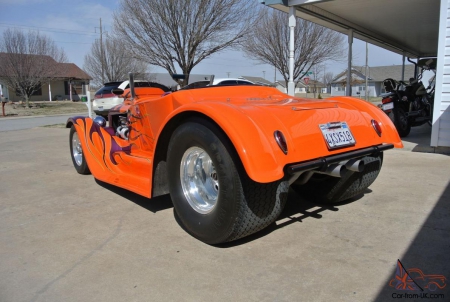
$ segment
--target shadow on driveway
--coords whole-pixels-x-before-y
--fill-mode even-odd
[[[164,195],[160,196],[150,199],[132,192],[109,184],[95,179],[96,183],[106,189],[134,203],[151,212],[156,213],[156,212],[168,209],[173,208],[173,205],[169,194]]]
[[[285,208],[275,223],[273,223],[264,229],[256,233],[238,240],[218,245],[215,247],[222,248],[228,248],[241,245],[263,237],[277,230],[290,225],[293,223],[301,222],[306,219],[322,219],[321,212],[328,211],[337,212],[341,206],[344,206],[361,198],[366,194],[372,192],[369,188],[364,193],[348,200],[344,202],[331,205],[325,205],[314,203],[302,198],[291,189],[290,190]],[[106,189],[128,200],[153,213],[167,209],[174,208],[169,194],[150,199],[121,188],[109,184],[95,179],[96,183]],[[183,230],[184,228],[180,223],[174,210],[174,218]]]
[[[396,273],[394,269],[384,284],[385,284],[374,301],[383,301],[398,300],[398,296],[406,293],[409,295],[417,294],[419,295],[424,294],[423,298],[412,298],[402,299],[405,301],[450,301],[450,181],[434,208],[409,246],[405,254],[399,256],[401,262],[404,266],[406,270],[414,268],[418,268],[426,275],[445,275],[447,285],[442,289],[437,288],[434,292],[428,289],[420,290],[421,289],[407,291],[397,290],[389,286],[390,280],[394,278]],[[423,288],[428,285],[426,280],[414,280]],[[434,298],[429,296],[431,294],[444,296]],[[397,264],[397,259],[392,259],[393,264]],[[405,223],[415,223],[413,222],[405,221]]]

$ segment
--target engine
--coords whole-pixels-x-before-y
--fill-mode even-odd
[[[129,128],[128,121],[126,116],[119,116],[119,120],[118,125],[116,129],[116,135],[123,139],[128,140],[129,134]]]

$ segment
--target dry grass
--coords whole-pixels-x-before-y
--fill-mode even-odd
[[[295,95],[296,97],[309,98],[314,98],[314,93],[310,93],[296,93]],[[381,102],[381,97],[369,97],[369,102],[378,103],[376,102]],[[328,98],[332,96],[329,94],[321,93],[322,100],[323,99]],[[362,97],[353,96],[356,98],[358,98],[362,100],[365,100],[364,96]],[[316,92],[315,98],[317,99],[319,94],[317,93]]]
[[[49,115],[66,114],[83,112],[87,113],[88,109],[85,103],[68,101],[54,101],[50,102],[47,101],[43,102],[30,102],[30,108],[25,108],[25,103],[17,102],[14,103],[10,102],[5,104],[5,113],[7,117],[16,116],[28,116]],[[0,116],[3,114],[0,112]]]

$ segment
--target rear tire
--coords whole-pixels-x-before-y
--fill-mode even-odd
[[[393,116],[393,121],[398,133],[400,137],[405,137],[409,135],[411,128],[411,124],[409,121],[405,111],[401,108],[395,108],[392,110]]]
[[[78,134],[74,126],[72,124],[69,136],[70,152],[73,164],[76,170],[79,174],[87,175],[91,173],[88,166],[84,156],[81,144],[79,138]]]
[[[287,199],[288,185],[287,181],[277,181],[265,184],[256,183],[247,176],[233,147],[227,138],[216,126],[209,122],[197,120],[193,122],[188,122],[178,127],[173,134],[168,147],[167,160],[168,177],[170,193],[177,216],[184,229],[193,236],[208,244],[216,244],[238,239],[256,232],[266,227],[275,221],[283,209]]]
[[[380,171],[382,164],[382,153],[376,157],[370,156],[363,157],[365,167],[362,172],[356,172],[348,171],[340,178],[318,174],[307,183],[303,185],[298,185],[294,182],[291,187],[300,195],[305,198],[318,203],[331,204],[340,202],[351,198],[363,193],[365,189],[369,187],[376,179]]]

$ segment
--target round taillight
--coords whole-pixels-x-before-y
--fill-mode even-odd
[[[287,143],[285,138],[281,131],[278,130],[274,132],[274,136],[277,143],[280,148],[283,152],[285,154],[287,154],[288,150]]]
[[[380,138],[382,134],[382,129],[380,125],[377,121],[372,119],[371,122],[374,129],[378,135]]]

